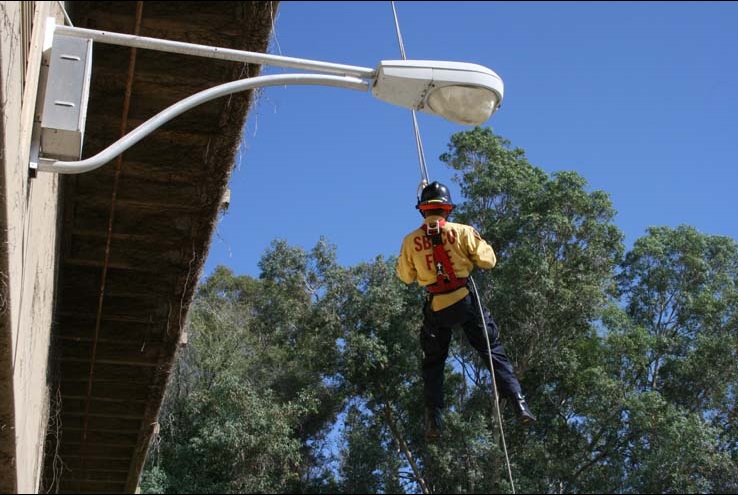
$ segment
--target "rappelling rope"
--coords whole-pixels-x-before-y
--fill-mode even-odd
[[[512,493],[515,494],[515,488],[512,475],[509,458],[506,445],[499,402],[499,396],[494,371],[494,367],[491,350],[491,346],[486,321],[475,281],[470,274],[469,279],[471,283],[477,303],[480,316],[483,325],[488,354],[494,394],[494,403],[499,426],[509,479],[511,486]]]
[[[511,487],[512,493],[515,494],[515,488],[510,465],[506,444],[499,403],[499,396],[495,376],[491,348],[486,321],[476,285],[472,277],[469,276],[475,296],[477,301],[479,313],[483,326],[492,380],[494,397],[494,403],[499,426],[509,479]],[[418,188],[417,196],[420,198],[420,194],[425,185],[430,183],[428,171],[415,110],[413,108],[412,113],[413,125],[418,156],[420,164],[421,182]],[[391,1],[392,8],[400,52],[403,60],[406,60],[406,54],[394,1]]]
[[[421,184],[418,189],[421,190],[423,186],[429,184],[429,176],[426,162],[415,109],[411,109],[417,152],[420,166],[421,180]],[[394,1],[391,2],[392,7],[396,30],[399,47],[402,59],[405,60],[407,59],[396,10]]]

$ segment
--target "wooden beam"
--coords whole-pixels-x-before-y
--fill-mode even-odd
[[[146,401],[150,394],[152,386],[149,384],[129,383],[117,381],[99,381],[96,379],[92,381],[91,393],[91,397],[97,400],[137,400]],[[64,380],[61,384],[61,392],[63,397],[86,397],[87,393],[88,383],[81,381],[68,381]]]
[[[101,261],[95,260],[80,259],[65,257],[63,261],[64,264],[73,266],[94,267],[101,267],[105,264]],[[130,263],[119,262],[117,263],[109,263],[108,266],[115,269],[129,270],[147,273],[156,273],[152,268],[143,268]]]
[[[97,363],[95,367],[95,374],[97,379],[111,379],[125,380],[137,383],[150,383],[153,379],[157,370],[149,367],[118,365],[114,365]],[[62,362],[60,366],[60,376],[66,381],[86,381],[89,376],[89,364],[81,362]]]
[[[153,319],[153,315],[147,315],[147,317],[139,317],[128,314],[107,312],[103,317],[104,322],[117,323],[142,324],[141,325],[149,324],[160,320]],[[96,314],[93,312],[89,312],[85,313],[76,311],[68,311],[61,309],[57,314],[62,317],[92,319],[96,319]]]
[[[63,441],[66,443],[76,443],[89,445],[131,448],[136,446],[138,431],[132,434],[95,431],[87,430],[86,441],[84,441],[82,437],[84,430],[72,429],[63,428]]]
[[[87,427],[89,431],[108,431],[113,432],[117,431],[130,433],[137,432],[141,426],[141,419],[111,418],[90,416],[87,420]],[[75,416],[63,413],[61,416],[62,424],[65,430],[79,430],[84,428],[85,424],[83,416],[79,415]]]
[[[121,171],[121,176],[142,180],[148,180],[154,182],[162,182],[178,188],[182,184],[191,184],[195,182],[203,180],[203,173],[207,174],[208,170],[204,169],[206,165],[204,161],[200,167],[191,166],[183,168],[180,161],[164,161],[160,160],[152,161],[135,161],[124,155],[123,165]],[[95,172],[104,177],[110,176],[112,178],[115,172],[111,167],[102,167]]]
[[[204,203],[196,201],[191,201],[185,204],[176,202],[160,201],[151,198],[146,200],[142,199],[138,200],[130,199],[116,199],[116,212],[131,210],[143,212],[158,212],[166,211],[171,216],[176,216],[184,214],[198,216],[202,214],[203,207],[209,205],[211,201]],[[107,197],[103,199],[89,198],[83,202],[86,207],[93,208],[103,208],[107,209],[111,198]]]
[[[102,456],[110,456],[118,458],[127,457],[130,459],[134,453],[135,447],[123,446],[117,446],[90,444],[86,445],[84,450],[79,442],[68,442],[63,440],[59,448],[59,454],[63,459],[69,454],[81,454],[87,458],[98,458]]]
[[[93,470],[113,470],[117,472],[127,472],[127,468],[130,461],[129,457],[120,457],[100,456],[92,458],[78,455],[71,455],[67,454],[63,459],[65,466],[67,466],[71,469],[81,469],[83,466],[88,469]]]

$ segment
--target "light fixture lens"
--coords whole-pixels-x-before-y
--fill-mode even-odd
[[[427,98],[427,104],[434,112],[453,122],[464,125],[479,125],[488,120],[496,109],[498,104],[498,95],[493,91],[481,87],[458,85],[450,85],[441,87],[432,91]]]

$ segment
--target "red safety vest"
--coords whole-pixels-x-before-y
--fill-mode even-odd
[[[466,277],[457,278],[453,269],[453,266],[443,245],[441,233],[446,221],[440,218],[437,222],[430,224],[425,223],[420,227],[431,240],[433,249],[434,264],[436,268],[437,282],[424,287],[430,294],[441,294],[450,292],[466,285],[468,281]]]

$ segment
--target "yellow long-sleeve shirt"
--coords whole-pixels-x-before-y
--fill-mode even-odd
[[[447,222],[442,227],[442,238],[445,249],[453,266],[454,272],[457,278],[468,277],[474,266],[486,269],[493,268],[496,263],[496,257],[493,249],[472,226],[457,223]],[[430,238],[426,236],[425,231],[421,227],[408,234],[403,240],[400,254],[397,265],[397,276],[408,285],[415,281],[423,287],[437,282],[437,276],[434,264],[433,249]],[[464,298],[469,292],[466,287],[462,287],[452,292],[434,295],[431,306],[434,311],[438,311],[451,305]],[[442,219],[442,216],[429,216],[424,220],[424,224],[432,224]]]

